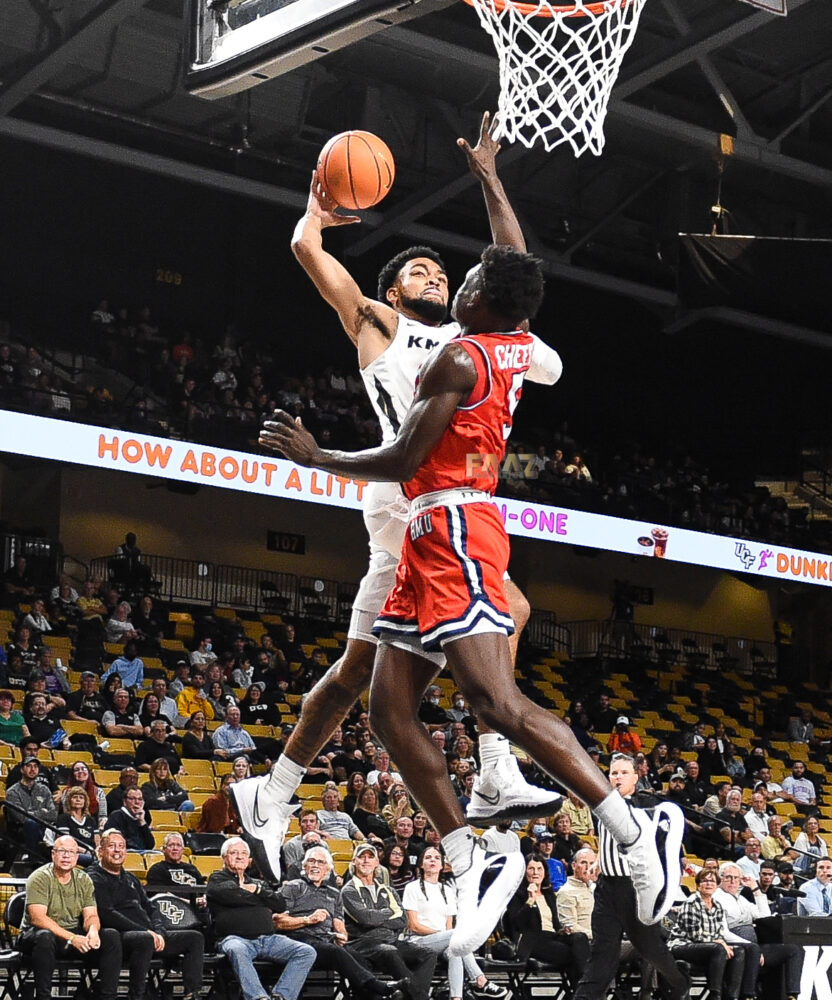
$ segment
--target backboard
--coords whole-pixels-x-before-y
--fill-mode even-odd
[[[787,9],[787,0],[744,0],[742,1],[753,6],[777,15],[786,16],[788,12]]]
[[[188,0],[185,87],[190,92],[208,98],[218,98],[239,92],[287,72],[392,25],[403,22],[449,5],[456,0]]]

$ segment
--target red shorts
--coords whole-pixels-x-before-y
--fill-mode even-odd
[[[454,506],[437,506],[417,515],[409,523],[393,587],[375,623],[373,632],[383,639],[420,637],[423,648],[429,651],[440,650],[443,644],[466,635],[493,632],[509,635],[515,631],[505,594],[504,581],[510,553],[509,541],[500,515],[494,504],[488,501]]]

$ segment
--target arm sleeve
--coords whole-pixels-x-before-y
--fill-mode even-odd
[[[560,379],[563,369],[562,361],[557,351],[547,345],[535,335],[531,334],[533,341],[532,361],[526,377],[533,382],[546,385],[553,385]]]

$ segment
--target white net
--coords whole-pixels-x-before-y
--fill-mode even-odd
[[[566,8],[546,2],[514,4],[509,0],[467,0],[476,10],[482,25],[492,38],[499,58],[500,91],[496,136],[530,147],[540,141],[548,151],[568,141],[577,157],[588,150],[600,156],[605,142],[603,127],[611,91],[618,75],[623,57],[632,42],[646,0],[606,0],[600,3],[578,0]]]

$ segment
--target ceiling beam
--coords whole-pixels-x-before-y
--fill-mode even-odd
[[[726,27],[707,34],[693,42],[684,39],[673,47],[669,53],[642,70],[628,73],[624,72],[613,90],[610,108],[628,97],[672,72],[758,29],[771,24],[772,15],[765,12],[743,17]],[[816,0],[789,0],[790,15],[802,6]]]
[[[80,53],[89,47],[98,36],[114,30],[124,19],[137,13],[148,0],[103,0],[100,4],[80,20],[69,35],[56,46],[43,54],[19,76],[6,85],[0,92],[0,117],[7,115],[28,97],[43,86]]]
[[[257,181],[100,140],[92,139],[46,126],[30,123],[13,118],[2,118],[0,122],[0,137],[27,142],[195,184],[302,212],[308,202],[306,193]],[[547,258],[544,262],[544,269],[549,275],[582,285],[602,289],[665,308],[673,308],[678,300],[673,292]],[[397,230],[397,234],[414,242],[428,243],[479,257],[483,247],[480,240],[436,228],[410,223]],[[366,224],[379,227],[385,218],[381,213],[370,211],[363,217]]]

